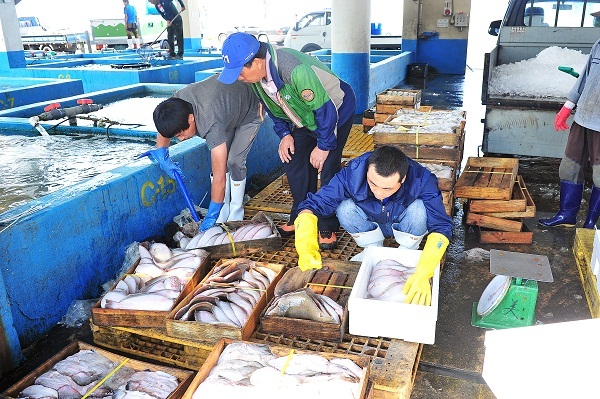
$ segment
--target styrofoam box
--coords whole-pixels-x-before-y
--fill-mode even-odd
[[[598,276],[600,272],[600,230],[595,231],[593,247],[592,256],[590,264],[592,271],[594,275]]]
[[[365,255],[354,284],[348,301],[349,319],[349,330],[350,334],[372,337],[385,337],[402,339],[408,341],[429,344],[434,344],[438,309],[439,289],[439,263],[436,268],[433,277],[431,306],[426,306],[377,300],[373,299],[367,299],[367,288],[372,268],[379,260],[392,259],[410,267],[415,267],[421,255],[422,250],[410,250],[402,248],[376,247],[366,247]]]

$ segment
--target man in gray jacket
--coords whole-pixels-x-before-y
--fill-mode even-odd
[[[583,71],[578,78],[574,86],[568,94],[566,102],[555,118],[555,130],[565,130],[569,127],[565,122],[575,108],[574,121],[571,126],[565,151],[559,168],[560,188],[560,209],[555,216],[545,219],[539,219],[539,224],[548,227],[574,227],[577,222],[577,214],[580,207],[584,188],[584,167],[590,162],[593,173],[593,186],[589,202],[589,209],[583,227],[594,229],[600,213],[600,108],[597,103],[600,98],[600,38],[593,46]],[[591,14],[598,18],[600,12]]]

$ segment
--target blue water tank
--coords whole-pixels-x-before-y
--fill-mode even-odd
[[[381,35],[382,33],[382,24],[380,23],[371,23],[371,35]]]

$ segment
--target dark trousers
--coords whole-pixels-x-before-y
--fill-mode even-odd
[[[295,153],[293,154],[290,162],[284,164],[284,169],[287,176],[293,199],[293,203],[290,215],[290,221],[293,222],[297,216],[298,206],[306,197],[308,192],[313,193],[317,192],[318,178],[318,170],[313,167],[310,163],[310,155],[317,144],[317,139],[315,134],[306,128],[301,128],[293,130],[292,135],[294,142]],[[341,163],[342,153],[352,126],[352,119],[337,128],[337,148],[330,151],[321,171],[321,186],[326,185],[341,168]],[[320,217],[318,221],[318,227],[319,231],[331,231],[336,232],[339,228],[339,223],[335,214],[325,217]]]
[[[183,57],[184,49],[184,45],[183,24],[182,20],[180,16],[176,17],[172,23],[167,29],[167,38],[169,45],[170,56],[172,57],[176,55],[175,51],[175,42],[177,42],[178,50],[176,54]]]

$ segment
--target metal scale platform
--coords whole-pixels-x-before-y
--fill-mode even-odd
[[[488,285],[481,295],[480,301],[473,303],[471,324],[477,327],[495,329],[529,326],[535,324],[535,309],[538,292],[538,281],[547,282],[554,282],[548,256],[513,252],[491,249],[490,254],[490,272],[496,275]]]

